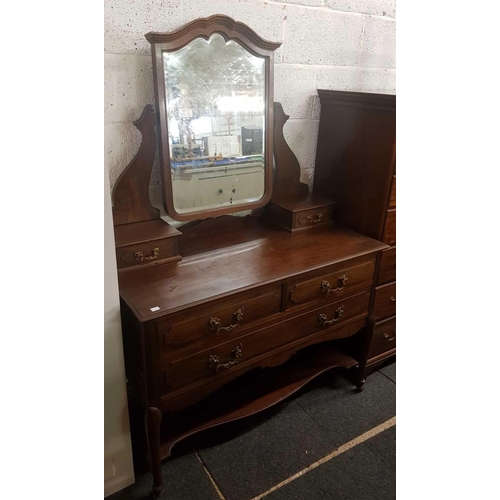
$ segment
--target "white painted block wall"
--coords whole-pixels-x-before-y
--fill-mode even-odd
[[[151,31],[171,31],[196,18],[219,14],[224,14],[248,25],[265,39],[282,43],[275,56],[275,101],[281,102],[286,113],[290,116],[284,131],[286,139],[299,160],[302,172],[301,180],[312,186],[320,108],[316,89],[357,90],[395,90],[396,80],[396,37],[395,0],[105,0],[105,152],[111,189],[120,174],[136,153],[140,143],[140,133],[131,123],[139,117],[145,104],[154,104],[151,55],[150,46],[143,34]],[[113,430],[108,432],[105,444],[105,459],[117,450],[123,451],[113,470],[114,476],[107,482],[106,495],[130,483],[132,477],[128,431],[123,421],[123,409],[127,405],[122,396],[118,401],[120,418],[109,411],[105,417],[105,428]],[[116,344],[116,367],[108,367],[113,373],[123,372],[121,347]],[[153,173],[153,181],[158,184],[154,201],[162,210],[159,186],[158,165]],[[124,391],[125,381],[122,373],[122,385],[115,379],[116,386]],[[114,358],[108,346],[109,363]],[[113,321],[109,321],[109,327],[114,328]],[[113,231],[108,223],[107,232]]]
[[[140,134],[131,123],[140,116],[143,106],[154,102],[150,46],[143,35],[149,31],[171,31],[196,18],[219,14],[225,14],[247,24],[265,39],[282,43],[275,56],[275,101],[281,102],[285,112],[291,116],[285,127],[285,137],[298,159],[302,170],[302,181],[312,186],[320,109],[316,89],[355,90],[396,90],[396,0],[111,0],[105,0],[105,146],[112,188],[118,176],[135,154],[140,143]],[[159,184],[159,176],[156,170],[153,175],[154,182]],[[161,203],[158,196],[154,203]]]

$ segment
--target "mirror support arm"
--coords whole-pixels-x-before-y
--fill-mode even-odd
[[[158,219],[160,218],[160,210],[151,205],[149,194],[150,179],[157,147],[156,122],[156,113],[153,105],[149,104],[145,106],[139,119],[133,122],[134,126],[142,133],[142,139],[140,148],[134,157],[118,178],[114,186],[112,195],[113,207],[113,218],[115,226],[119,225]]]

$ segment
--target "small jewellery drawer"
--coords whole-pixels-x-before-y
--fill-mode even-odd
[[[161,262],[176,261],[182,259],[178,252],[178,239],[181,234],[178,230],[172,227],[160,219],[139,222],[123,224],[114,226],[117,267],[121,269],[144,266],[145,267],[153,266],[157,263]]]
[[[384,231],[382,241],[388,245],[392,245],[396,243],[396,209],[390,209],[392,210],[387,210],[387,212]]]
[[[177,240],[173,238],[166,238],[166,239],[120,247],[116,248],[117,267],[122,268],[145,263],[163,260],[169,258],[174,258],[177,254]]]
[[[199,352],[192,352],[191,354],[172,359],[168,358],[161,361],[161,375],[163,379],[164,394],[203,379],[211,379],[231,369],[237,369],[238,365],[246,362],[263,354],[269,354],[271,350],[314,334],[320,334],[344,323],[348,320],[363,315],[367,315],[370,294],[368,289],[361,293],[341,301],[335,302],[257,331],[248,333],[224,342]]]
[[[281,304],[281,286],[277,284],[242,293],[227,299],[222,299],[203,306],[196,307],[180,314],[174,315],[158,324],[158,332],[159,350],[161,355],[168,353],[171,349],[175,349],[196,340],[208,337],[214,337],[223,340],[225,335],[234,330],[241,330],[254,321],[265,316],[271,315],[279,312]]]
[[[376,356],[394,348],[396,348],[396,318],[394,317],[376,324],[373,338],[368,357],[370,358]]]
[[[373,311],[374,316],[377,320],[385,318],[392,316],[396,314],[396,283],[394,282],[375,288],[375,297]]]
[[[396,247],[392,247],[388,249],[383,251],[382,253],[377,283],[379,285],[387,283],[396,280]]]
[[[298,229],[312,226],[332,221],[333,211],[333,207],[331,204],[330,206],[326,206],[298,212],[295,213],[293,217],[293,223],[292,225],[293,229]]]
[[[333,266],[317,271],[313,272],[301,277],[292,279],[285,285],[284,306],[287,309],[314,300],[327,301],[331,301],[345,295],[358,285],[362,283],[368,283],[373,279],[375,260],[370,258],[370,260],[351,267],[347,264]]]

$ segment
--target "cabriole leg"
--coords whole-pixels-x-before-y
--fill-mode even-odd
[[[375,325],[375,319],[373,315],[368,318],[365,328],[362,333],[361,341],[359,362],[358,371],[356,379],[356,387],[358,391],[362,391],[365,381],[365,373],[368,356],[374,333]]]
[[[152,494],[155,496],[159,496],[162,490],[161,465],[160,442],[160,429],[162,417],[161,411],[155,407],[150,407],[146,409],[145,416],[145,424],[152,471],[153,475],[153,483]]]

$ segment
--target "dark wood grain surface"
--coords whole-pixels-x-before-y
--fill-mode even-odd
[[[180,231],[179,231],[163,221],[162,219],[141,222],[117,226],[115,228],[115,243],[116,247],[126,246],[134,244],[138,244],[168,238],[177,237],[181,235]]]
[[[396,93],[361,92],[318,90],[321,104],[321,112],[313,191],[322,195],[331,197],[335,202],[334,222],[394,246],[396,241]],[[379,285],[374,293],[371,309],[378,323],[374,324],[373,344],[369,354],[371,364],[395,353],[395,341],[388,341],[378,327],[381,320],[395,314],[396,251],[394,247],[382,252],[379,265],[375,272],[375,282]]]
[[[396,318],[393,317],[386,320],[376,323],[372,342],[369,353],[369,358],[377,356],[383,353],[396,348]]]
[[[120,175],[115,184],[112,195],[113,207],[113,217],[114,225],[126,224],[149,220],[160,219],[160,210],[152,206],[149,197],[149,187],[151,174],[157,146],[157,139],[155,130],[156,122],[156,114],[152,105],[146,105],[139,119],[133,122],[135,127],[141,132],[142,136],[140,148],[132,160]]]
[[[377,284],[380,285],[396,280],[396,246],[395,246],[382,252],[380,267],[379,271]]]
[[[396,283],[394,282],[380,286],[375,289],[375,298],[373,310],[373,314],[377,320],[383,319],[396,314]]]
[[[308,195],[308,186],[300,181],[301,172],[299,163],[296,156],[287,143],[284,137],[283,128],[289,117],[284,111],[281,103],[275,102],[274,107],[275,120],[274,121],[274,145],[275,176],[273,183],[273,201],[287,199],[291,197],[300,198]]]
[[[387,211],[384,230],[382,241],[390,245],[394,245],[396,242],[396,209],[391,209]]]
[[[315,228],[303,233],[291,233],[261,224],[257,219],[247,217],[240,229],[204,234],[199,238],[194,234],[180,242],[183,261],[156,266],[152,268],[133,270],[119,276],[120,293],[122,298],[136,314],[141,321],[152,319],[240,291],[265,285],[345,260],[376,252],[388,248],[385,244],[339,227]],[[150,310],[159,307],[157,311]]]
[[[315,170],[313,192],[332,198],[337,204],[335,208],[335,222],[376,239],[382,238],[396,159],[396,96],[368,93],[318,90],[321,103],[321,112]]]

